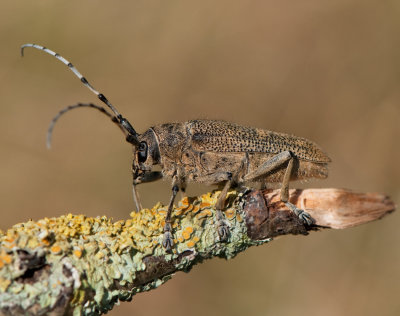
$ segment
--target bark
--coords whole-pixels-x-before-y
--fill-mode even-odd
[[[229,239],[225,242],[220,241],[214,224],[215,216],[214,204],[220,192],[209,193],[199,197],[182,199],[174,210],[173,221],[175,244],[172,253],[166,253],[161,244],[166,207],[158,204],[150,210],[145,209],[138,213],[132,213],[129,219],[112,223],[107,217],[95,218],[69,214],[61,217],[17,224],[4,233],[0,232],[0,313],[6,315],[16,314],[33,315],[98,315],[109,311],[118,300],[129,301],[134,294],[156,288],[170,278],[177,271],[189,271],[193,265],[214,257],[232,258],[249,247],[269,242],[277,235],[296,234],[306,235],[311,231],[326,228],[340,229],[354,226],[376,220],[395,210],[395,204],[386,196],[375,193],[359,193],[338,189],[290,190],[291,202],[311,215],[314,221],[312,226],[305,225],[279,200],[279,190],[251,190],[244,192],[230,191],[225,212],[226,222],[230,229]]]

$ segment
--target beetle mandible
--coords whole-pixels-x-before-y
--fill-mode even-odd
[[[80,103],[65,108],[58,113],[51,122],[48,132],[47,144],[50,146],[53,127],[60,116],[72,109],[86,107],[97,109],[112,119],[124,133],[127,141],[133,148],[132,172],[133,176],[133,194],[137,210],[142,209],[136,189],[137,184],[168,178],[172,178],[172,195],[169,202],[164,228],[163,245],[166,250],[171,250],[173,242],[171,215],[175,198],[180,189],[184,192],[187,182],[195,182],[221,185],[222,191],[216,203],[217,230],[221,241],[227,240],[229,236],[229,229],[222,212],[227,194],[230,188],[245,182],[281,183],[280,199],[306,224],[312,225],[313,221],[310,215],[289,202],[289,181],[313,178],[326,178],[328,174],[328,164],[331,160],[315,143],[304,138],[257,128],[247,127],[223,121],[211,120],[193,120],[181,123],[167,123],[151,127],[142,134],[138,134],[128,120],[122,116],[103,94],[94,89],[84,76],[66,59],[48,48],[34,44],[26,44],[21,47],[21,53],[23,57],[24,48],[31,47],[41,50],[55,57],[67,66],[114,114],[109,113],[105,108],[91,103]],[[161,171],[151,171],[155,165],[161,166]]]

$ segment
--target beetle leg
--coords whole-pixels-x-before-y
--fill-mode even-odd
[[[186,197],[186,182],[184,181],[180,184],[180,188],[181,196],[182,198]]]
[[[225,183],[224,188],[223,188],[215,205],[216,210],[217,228],[218,234],[220,238],[220,241],[224,242],[228,239],[229,235],[229,229],[225,219],[222,211],[225,205],[225,202],[228,191],[231,187],[233,182],[232,174],[231,173],[227,173],[228,180]]]
[[[264,176],[268,173],[276,169],[281,166],[292,158],[291,153],[288,151],[284,151],[272,157],[268,160],[262,164],[255,170],[252,172],[245,175],[244,178],[245,181],[251,181],[259,177]]]
[[[310,215],[303,210],[299,209],[293,204],[289,202],[289,183],[293,168],[294,157],[292,155],[289,151],[283,151],[270,159],[264,163],[256,170],[246,175],[244,178],[245,181],[251,181],[264,175],[280,167],[287,162],[286,170],[282,181],[281,188],[281,201],[302,220],[305,224],[312,225],[313,221]]]
[[[173,245],[172,227],[171,222],[171,217],[174,201],[179,189],[178,181],[175,177],[172,183],[172,194],[168,207],[165,223],[163,230],[164,231],[163,242],[162,241],[163,247],[167,250],[165,251],[170,251]]]
[[[141,205],[138,193],[136,188],[136,184],[134,182],[132,188],[133,198],[136,208],[136,212],[138,212],[142,209],[142,205]]]
[[[152,182],[156,181],[162,178],[163,177],[162,172],[158,171],[154,171],[150,172],[145,172],[136,177],[134,177],[134,184],[136,184]]]
[[[289,202],[289,182],[293,167],[293,162],[293,158],[289,160],[288,165],[286,169],[282,183],[281,190],[281,201],[285,203],[285,204],[295,215],[299,217],[300,220],[308,225],[312,225],[314,221],[313,220],[309,213],[308,213],[303,210],[298,208],[293,204]]]
[[[163,177],[161,172],[157,171],[153,171],[155,172],[149,172],[138,175],[135,173],[133,173],[133,188],[132,186],[133,197],[135,204],[136,208],[136,212],[139,212],[142,208],[136,186],[137,185],[142,183],[151,182],[161,179]]]

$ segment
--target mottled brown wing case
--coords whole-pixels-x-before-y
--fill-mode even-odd
[[[203,120],[194,120],[188,122],[188,131],[191,135],[192,148],[199,151],[228,152],[251,152],[278,153],[288,150],[292,152],[299,159],[321,163],[328,163],[330,159],[315,143],[307,139],[291,135],[255,128],[242,126],[232,123],[223,121]]]

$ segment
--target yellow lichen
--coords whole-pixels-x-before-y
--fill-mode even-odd
[[[172,212],[172,232],[174,244],[171,252],[167,252],[162,245],[163,235],[163,228],[168,207],[158,204],[150,209],[144,209],[139,212],[132,212],[127,220],[113,223],[111,219],[104,217],[89,218],[83,215],[68,214],[57,218],[46,218],[36,222],[31,221],[14,226],[6,232],[6,236],[0,236],[0,242],[6,255],[0,255],[0,277],[8,278],[9,271],[14,265],[8,262],[18,253],[8,248],[23,249],[32,255],[43,254],[52,262],[66,259],[81,273],[86,277],[80,288],[83,294],[74,293],[74,306],[81,307],[87,298],[84,290],[87,286],[96,293],[96,298],[84,307],[87,311],[94,310],[96,304],[105,306],[110,302],[115,302],[116,298],[126,300],[134,293],[145,291],[158,286],[167,280],[168,276],[141,286],[133,288],[129,291],[117,289],[110,290],[117,279],[121,287],[128,283],[135,284],[137,272],[146,270],[148,264],[142,259],[149,256],[162,257],[176,265],[177,270],[186,270],[199,254],[216,255],[228,257],[235,255],[238,249],[244,249],[240,245],[236,249],[235,242],[242,245],[245,241],[244,235],[236,234],[234,230],[241,232],[242,227],[236,227],[238,215],[230,209],[237,194],[233,191],[228,193],[226,218],[230,223],[231,234],[228,242],[220,244],[216,230],[214,207],[220,192],[208,193],[196,198],[185,198],[177,202],[178,207]],[[56,292],[65,280],[60,283],[63,273],[58,281],[49,279],[45,291],[53,288]],[[187,256],[181,261],[176,259],[189,248],[195,248],[192,256]],[[8,287],[7,283],[0,278],[0,289]],[[25,289],[12,288],[13,295]],[[58,265],[49,265],[49,269],[55,269]]]
[[[0,292],[5,292],[11,283],[11,280],[7,279],[4,279],[0,277]]]

